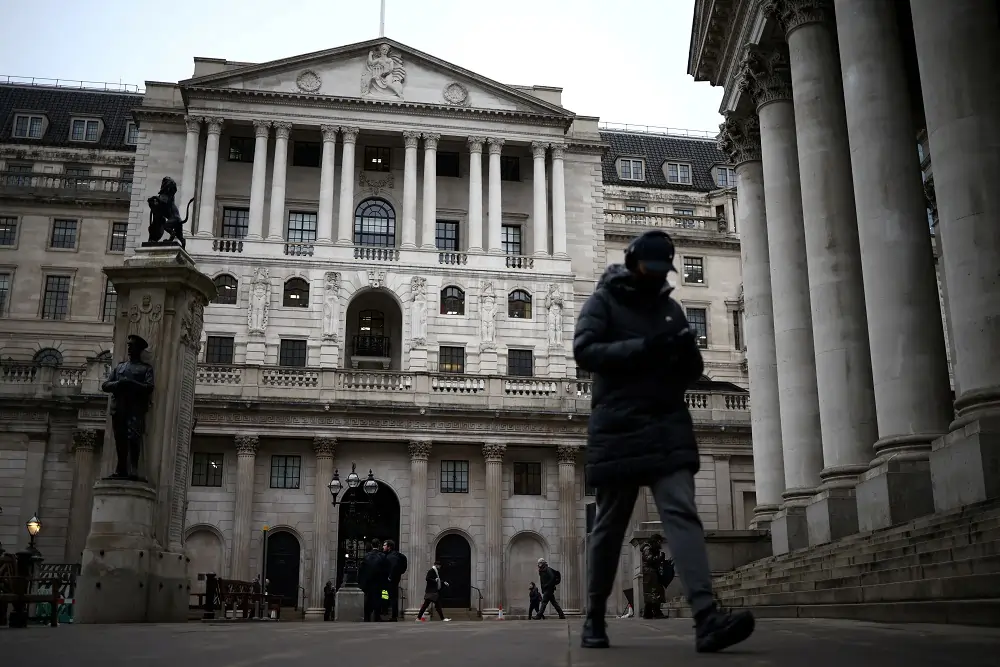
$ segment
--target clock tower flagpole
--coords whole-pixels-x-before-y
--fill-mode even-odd
[[[381,0],[380,20],[379,37],[384,37],[385,19],[385,0]]]

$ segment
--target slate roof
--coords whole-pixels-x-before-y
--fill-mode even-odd
[[[713,166],[728,164],[728,160],[712,140],[633,132],[601,130],[600,136],[609,146],[602,159],[603,182],[607,185],[658,188],[697,192],[707,192],[719,189],[711,173]],[[641,157],[646,160],[645,182],[621,179],[615,165],[620,156]],[[668,160],[692,164],[692,185],[668,184],[662,167]]]
[[[110,150],[135,151],[135,146],[124,144],[127,124],[132,118],[131,111],[142,104],[143,96],[135,94],[13,84],[0,84],[0,142],[54,147],[65,146]],[[13,138],[12,134],[15,115],[24,112],[40,112],[47,116],[49,123],[43,137],[39,139]],[[69,142],[70,119],[75,116],[84,116],[90,118],[100,118],[104,123],[104,130],[97,143]]]

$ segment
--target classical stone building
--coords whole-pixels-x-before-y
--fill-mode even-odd
[[[145,239],[147,201],[168,175],[179,182],[178,207],[189,214],[187,250],[220,291],[205,313],[189,480],[186,538],[194,593],[200,590],[199,572],[249,580],[263,572],[290,604],[315,610],[325,581],[342,577],[346,558],[367,538],[396,539],[410,559],[410,576],[402,583],[409,608],[420,600],[429,559],[439,556],[453,585],[445,606],[523,609],[537,558],[544,556],[563,573],[562,602],[570,610],[581,606],[587,507],[592,500],[581,462],[591,385],[576,370],[571,351],[574,316],[608,262],[619,261],[626,241],[647,228],[666,227],[679,248],[678,296],[701,335],[707,375],[688,397],[704,445],[697,500],[708,529],[745,529],[756,501],[750,452],[734,174],[712,139],[608,129],[561,106],[561,89],[501,84],[384,38],[260,65],[196,58],[193,78],[177,83],[147,82],[144,94],[90,93],[23,85],[0,86],[4,171],[0,210],[14,241],[0,248],[0,278],[11,275],[5,297],[0,468],[10,483],[0,488],[0,538],[7,546],[21,541],[22,516],[38,511],[45,525],[39,544],[47,559],[76,562],[89,527],[90,487],[113,464],[100,383],[112,358],[110,320],[117,306],[100,270]],[[377,494],[349,493],[334,507],[326,487],[336,471],[343,483],[354,470],[378,482]],[[83,188],[68,170],[74,162],[126,171],[119,197],[115,170]],[[82,222],[69,254],[52,226],[62,216]],[[87,151],[71,133],[78,119],[97,124],[97,143]],[[623,573],[614,606],[631,582],[631,549],[623,547]],[[47,276],[65,276],[69,287],[56,295]]]

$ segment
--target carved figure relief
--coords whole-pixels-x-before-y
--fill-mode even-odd
[[[490,350],[495,349],[497,304],[492,282],[483,282],[481,290],[480,297],[481,337],[481,350]]]
[[[204,307],[208,304],[201,296],[193,295],[189,303],[187,312],[182,317],[182,325],[181,344],[186,346],[197,354],[201,346],[201,338],[204,321]]]
[[[311,70],[305,70],[300,73],[296,79],[296,86],[300,91],[308,93],[313,93],[318,92],[322,84],[322,81],[318,74]]]
[[[369,287],[376,289],[384,287],[386,279],[386,271],[377,271],[371,268],[368,272]]]
[[[163,307],[161,303],[153,303],[151,295],[145,293],[138,300],[136,293],[131,293],[131,299],[133,300],[128,312],[129,325],[128,330],[128,335],[136,335],[147,342],[147,347],[155,349],[159,339],[159,325],[162,319]]]
[[[325,276],[323,302],[323,340],[336,342],[339,324],[340,296],[340,272],[327,272]]]
[[[426,345],[427,329],[427,310],[426,287],[426,278],[415,276],[411,278],[411,310],[410,314],[411,320],[411,339],[412,347],[419,348]]]
[[[395,187],[393,174],[390,173],[380,179],[370,179],[367,175],[364,169],[359,171],[358,181],[359,187],[368,191],[373,196],[379,196],[385,190],[391,189]]]
[[[466,87],[459,83],[454,82],[447,85],[443,91],[443,98],[447,103],[460,106],[464,106],[468,105],[468,99],[469,93]]]
[[[545,300],[547,312],[548,340],[550,345],[563,345],[563,313],[564,301],[557,285],[551,284]]]
[[[369,52],[366,64],[366,68],[361,77],[361,93],[363,97],[374,94],[391,94],[401,99],[406,75],[401,54],[391,53],[389,44],[382,44]]]
[[[248,315],[248,323],[249,333],[263,335],[267,328],[269,314],[271,286],[269,276],[269,270],[265,267],[257,267],[255,271],[251,282]]]

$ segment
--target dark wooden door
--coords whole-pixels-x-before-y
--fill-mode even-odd
[[[300,547],[297,539],[289,532],[277,532],[268,536],[267,553],[267,567],[266,576],[269,582],[268,592],[282,597],[282,606],[297,607],[299,599]]]
[[[460,535],[452,534],[444,537],[439,541],[436,551],[436,558],[441,562],[441,576],[443,580],[448,582],[450,586],[444,587],[440,595],[440,605],[444,608],[458,608],[469,609],[471,602],[471,548],[466,539]]]

